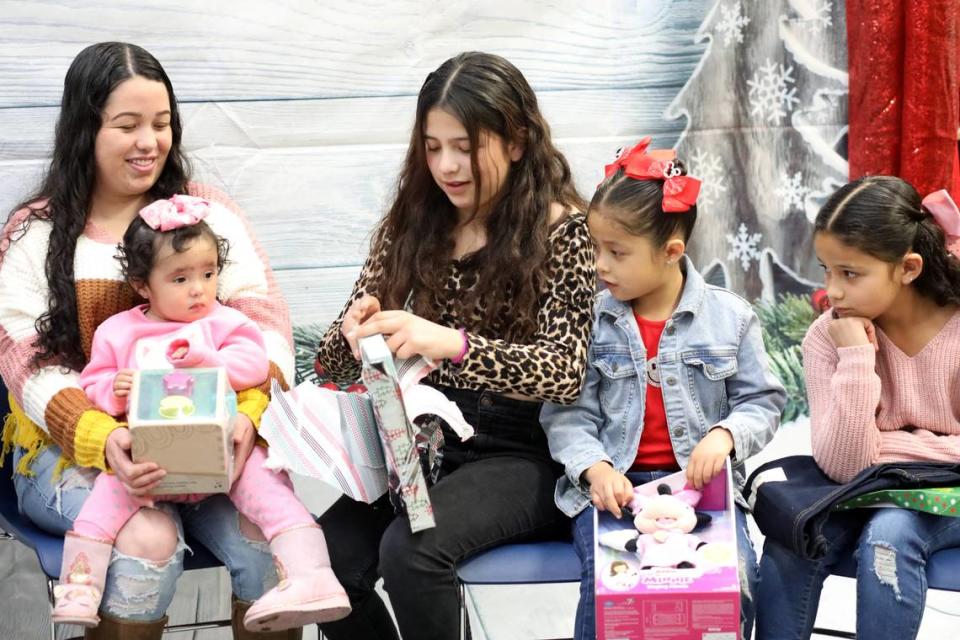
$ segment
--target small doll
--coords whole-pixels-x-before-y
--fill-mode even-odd
[[[637,554],[642,570],[658,567],[691,568],[696,567],[696,550],[705,544],[699,537],[691,533],[697,526],[708,523],[711,519],[709,515],[695,513],[694,506],[700,501],[701,493],[692,489],[685,489],[675,494],[667,484],[659,484],[657,496],[649,496],[636,491],[628,509],[635,514],[634,521],[635,531],[627,530],[608,532],[600,536],[599,543],[608,547]]]

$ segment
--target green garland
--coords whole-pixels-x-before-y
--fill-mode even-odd
[[[771,369],[784,385],[787,395],[787,400],[782,417],[783,422],[789,422],[800,416],[809,414],[802,360],[801,342],[809,326],[818,316],[809,298],[790,294],[779,296],[777,302],[759,301],[753,305],[761,323],[766,350],[770,361]]]

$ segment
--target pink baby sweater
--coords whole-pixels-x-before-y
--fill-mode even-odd
[[[810,407],[813,455],[824,472],[836,481],[847,482],[863,469],[879,463],[906,461],[929,461],[960,462],[960,312],[955,313],[936,336],[916,355],[908,357],[877,328],[879,351],[871,345],[836,348],[828,332],[829,312],[816,319],[803,340],[803,360]]]
[[[113,389],[114,378],[120,369],[175,368],[225,366],[232,389],[242,390],[257,386],[268,378],[269,364],[263,336],[258,326],[239,311],[217,304],[205,318],[189,323],[155,321],[144,316],[145,304],[111,316],[98,327],[93,337],[90,361],[81,373],[80,384],[90,401],[107,413],[117,416],[126,412],[128,397],[116,398]],[[189,348],[182,357],[174,359],[171,355],[181,346]]]

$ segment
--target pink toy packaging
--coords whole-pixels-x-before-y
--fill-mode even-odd
[[[684,472],[679,472],[653,482],[635,487],[633,500],[620,520],[605,511],[594,515],[597,640],[739,640],[739,581],[732,476],[727,464],[723,471],[699,492],[688,486]]]

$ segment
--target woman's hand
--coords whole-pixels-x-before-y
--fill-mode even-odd
[[[134,463],[130,454],[132,439],[129,429],[125,427],[120,427],[111,432],[107,438],[104,452],[106,460],[118,479],[130,494],[136,496],[145,496],[150,494],[167,473],[155,463],[151,462]]]
[[[357,327],[362,324],[372,316],[381,311],[381,306],[379,301],[376,297],[367,295],[354,302],[345,314],[341,324],[341,331],[347,341],[352,353],[356,359],[360,358],[358,346],[357,342],[358,338],[356,334]]]
[[[583,477],[590,486],[591,499],[594,506],[601,511],[607,510],[618,519],[622,517],[621,507],[627,505],[633,499],[634,493],[632,484],[626,476],[615,469],[606,461],[601,461],[591,466],[583,473]]]
[[[871,344],[877,349],[878,345],[875,327],[872,321],[866,318],[850,316],[851,317],[842,317],[830,320],[828,324],[828,331],[836,347],[838,348]]]
[[[463,337],[458,330],[442,326],[405,311],[380,311],[372,316],[358,327],[355,333],[357,339],[378,333],[387,335],[387,345],[396,356],[401,359],[419,355],[435,360],[454,358],[460,354],[463,348]]]
[[[719,473],[734,447],[733,435],[725,427],[714,427],[707,434],[695,447],[690,457],[686,471],[687,482],[699,491]]]
[[[234,426],[233,440],[234,446],[234,468],[232,482],[236,482],[243,470],[245,464],[251,453],[256,442],[256,431],[250,418],[243,413],[239,413],[235,421]]]

